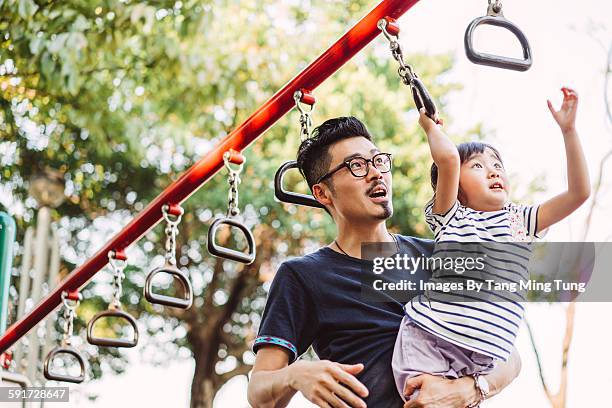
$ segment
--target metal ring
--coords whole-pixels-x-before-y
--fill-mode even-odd
[[[121,310],[116,309],[116,310],[109,309],[98,313],[89,321],[87,328],[87,339],[90,344],[109,347],[124,347],[129,348],[137,345],[139,334],[136,322],[131,315]],[[104,317],[116,317],[125,319],[132,327],[134,331],[133,339],[111,338],[107,338],[95,337],[93,334],[93,329],[96,321]]]
[[[107,255],[109,260],[109,263],[114,270],[122,270],[127,266],[127,262],[128,261],[115,258],[115,256],[116,252],[114,250],[110,250]]]
[[[231,153],[227,150],[223,155],[223,160],[226,167],[230,172],[233,172],[238,174],[242,171],[244,163],[244,162],[238,165],[236,169],[232,168],[229,160]]]
[[[47,356],[44,363],[44,376],[46,379],[73,383],[80,383],[84,381],[85,377],[85,361],[82,355],[75,348],[68,346],[61,346],[53,349]],[[76,377],[65,374],[55,374],[51,372],[51,363],[57,354],[68,354],[75,357],[80,367],[80,374]]]
[[[163,218],[167,223],[176,225],[180,223],[181,220],[184,213],[184,209],[183,208],[179,206],[181,213],[180,215],[174,215],[169,213],[170,206],[168,204],[164,204],[161,209],[162,209]],[[175,217],[175,219],[174,220],[170,218],[170,216]]]
[[[211,225],[208,232],[208,238],[207,243],[208,249],[211,255],[247,264],[253,263],[256,257],[256,249],[254,237],[252,233],[244,224],[233,218],[227,217],[217,218]],[[223,224],[235,227],[244,233],[248,246],[248,252],[246,253],[233,249],[221,246],[216,243],[215,238],[218,228]]]
[[[300,113],[303,114],[309,115],[310,114],[314,111],[314,109],[316,102],[311,105],[306,104],[304,105],[310,106],[310,110],[307,111],[301,107],[302,104],[301,99],[303,95],[302,91],[301,90],[297,90],[296,92],[295,90],[293,97],[297,108]]]
[[[291,169],[298,168],[297,161],[287,161],[276,172],[274,180],[274,185],[275,197],[278,201],[286,203],[324,209],[325,207],[311,195],[302,194],[285,190],[283,186],[284,175]]]
[[[384,18],[381,19],[377,21],[377,28],[379,28],[383,33],[387,40],[392,43],[397,41],[398,39],[399,41],[399,32],[398,35],[392,35],[387,29],[387,25],[390,23]]]
[[[150,303],[179,308],[182,309],[187,309],[191,307],[193,299],[193,291],[192,286],[188,278],[178,269],[171,265],[167,265],[156,269],[149,273],[146,279],[144,289],[144,296]],[[165,273],[177,278],[183,287],[183,292],[184,296],[181,298],[165,295],[158,294],[153,291],[153,281],[155,274]]]

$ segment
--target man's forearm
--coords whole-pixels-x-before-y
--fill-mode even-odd
[[[489,384],[490,391],[487,398],[489,398],[497,394],[514,380],[519,374],[521,367],[521,361],[520,356],[516,348],[513,348],[513,352],[507,362],[499,362],[494,370],[490,373],[484,376]]]
[[[296,392],[290,385],[289,378],[290,366],[281,369],[272,371],[259,371],[252,374],[249,381],[248,392],[248,402],[255,408],[279,408],[286,407]]]

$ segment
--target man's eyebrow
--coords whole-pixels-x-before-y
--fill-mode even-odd
[[[359,153],[354,153],[348,156],[344,157],[343,162],[346,161],[350,160],[357,157],[361,157],[363,156]]]
[[[359,153],[354,153],[350,155],[345,157],[342,162],[350,160],[357,157],[364,157]],[[371,155],[372,154],[380,152],[380,150],[376,148],[374,148],[370,150]]]

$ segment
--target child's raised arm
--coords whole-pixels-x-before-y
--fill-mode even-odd
[[[419,123],[426,133],[432,157],[438,169],[438,174],[433,209],[433,213],[439,214],[443,214],[450,210],[457,199],[459,185],[460,165],[460,159],[458,151],[455,145],[436,123],[426,115],[425,109],[421,109],[420,114]]]
[[[574,90],[567,88],[561,88],[564,95],[563,103],[559,111],[554,110],[551,102],[547,100],[550,111],[561,130],[563,135],[566,153],[568,186],[566,191],[548,200],[540,206],[537,217],[538,231],[543,230],[568,216],[587,200],[590,194],[590,182],[585,158],[575,126],[576,113],[578,104],[578,95]]]

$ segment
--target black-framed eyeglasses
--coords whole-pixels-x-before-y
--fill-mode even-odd
[[[341,169],[347,167],[354,177],[361,178],[368,176],[370,164],[377,168],[382,174],[391,171],[392,163],[392,154],[388,153],[378,153],[370,159],[368,159],[361,157],[356,157],[345,161],[318,179],[316,183],[317,184],[328,178]]]

